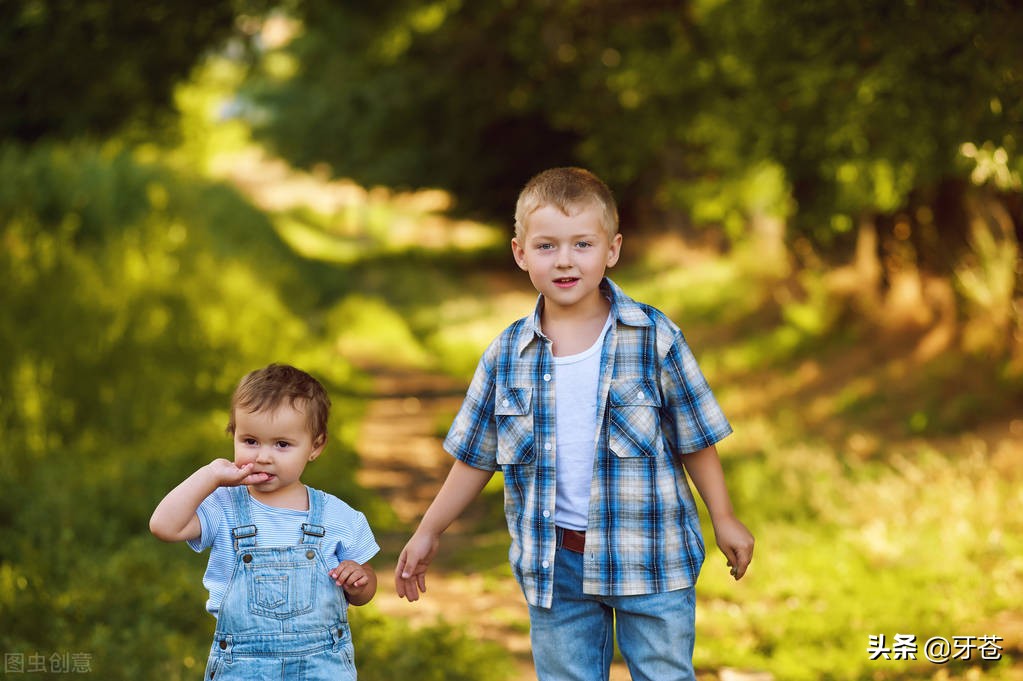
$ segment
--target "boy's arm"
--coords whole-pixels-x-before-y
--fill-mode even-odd
[[[459,460],[455,460],[445,482],[423,517],[418,528],[400,554],[395,572],[395,586],[398,595],[412,601],[418,600],[420,592],[426,592],[425,574],[438,548],[440,536],[480,493],[493,475],[493,471],[474,468]]]
[[[225,459],[217,459],[199,469],[168,493],[155,509],[150,521],[150,529],[153,535],[166,542],[186,541],[198,538],[201,534],[201,526],[196,512],[201,504],[217,487],[259,483],[266,479],[265,473],[251,474],[253,462],[240,467]]]
[[[754,543],[754,538],[750,532],[735,516],[725,482],[722,468],[715,445],[712,445],[699,451],[682,455],[681,460],[686,470],[693,481],[708,510],[713,525],[717,545],[727,558],[733,577],[737,580],[743,577],[752,558]]]

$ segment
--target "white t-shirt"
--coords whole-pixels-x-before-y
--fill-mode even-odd
[[[597,418],[597,398],[603,341],[612,321],[609,316],[599,336],[593,345],[581,353],[553,358],[555,373],[556,441],[556,493],[555,524],[565,528],[585,531],[587,527],[590,490],[596,446]]]
[[[202,529],[200,538],[186,542],[196,553],[211,548],[209,562],[202,582],[209,592],[206,609],[216,617],[234,567],[236,557],[230,531],[240,523],[235,515],[229,487],[219,487],[203,501],[197,512]],[[320,548],[328,569],[333,569],[344,559],[366,564],[380,549],[364,515],[333,495],[325,494],[322,522],[326,534],[320,539]],[[301,527],[308,519],[308,511],[271,507],[249,496],[251,521],[257,528],[257,547],[290,546],[300,543],[303,535]]]

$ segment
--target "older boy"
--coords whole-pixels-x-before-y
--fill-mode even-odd
[[[425,573],[438,548],[440,535],[480,492],[495,470],[502,470],[505,483],[505,512],[511,538],[510,561],[529,606],[534,661],[539,680],[607,680],[616,628],[619,645],[634,680],[669,681],[695,678],[692,666],[695,602],[693,590],[705,553],[696,506],[685,475],[689,473],[709,511],[718,543],[736,579],[743,577],[753,552],[753,536],[734,515],[714,443],[732,432],[679,329],[658,310],[631,300],[603,274],[617,262],[622,241],[613,194],[596,176],[579,168],[554,168],[531,178],[518,198],[513,255],[540,294],[535,313],[512,324],[486,349],[444,446],[456,459],[447,479],[398,559],[395,577],[397,593],[413,602],[425,588]]]

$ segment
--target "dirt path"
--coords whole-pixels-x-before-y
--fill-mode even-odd
[[[402,522],[413,528],[441,486],[452,461],[441,445],[444,421],[456,412],[464,395],[465,385],[446,376],[375,368],[375,396],[370,400],[357,445],[362,462],[357,481],[366,488],[376,491],[393,509]],[[464,624],[474,636],[497,642],[514,655],[517,670],[513,681],[534,679],[528,636],[528,614],[518,587],[511,578],[498,580],[460,568],[447,556],[472,543],[478,511],[474,506],[446,532],[441,554],[428,577],[428,594],[414,604],[398,598],[394,593],[392,574],[395,558],[408,536],[379,536],[387,564],[379,565],[380,587],[375,603],[383,614],[408,620],[415,625],[434,623],[439,617],[452,624]]]

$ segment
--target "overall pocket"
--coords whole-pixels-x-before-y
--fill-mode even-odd
[[[251,553],[257,558],[245,566],[249,609],[252,614],[279,619],[285,619],[309,612],[313,606],[314,571],[317,565],[316,552],[306,547],[292,547],[285,549],[266,549],[267,553],[260,556],[256,549]]]

